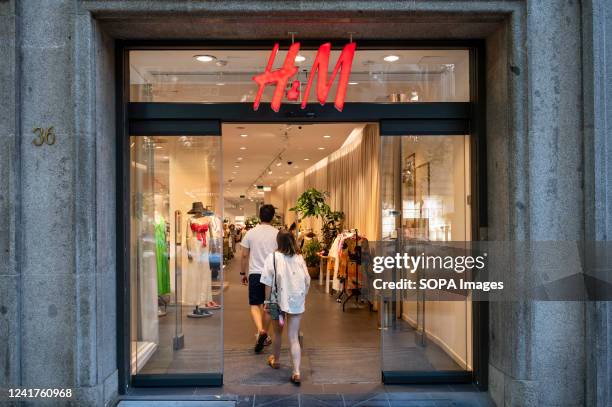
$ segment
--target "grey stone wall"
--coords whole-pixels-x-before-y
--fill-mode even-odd
[[[488,239],[495,240],[608,240],[612,232],[612,169],[610,75],[612,5],[606,0],[496,1],[233,1],[202,1],[0,0],[0,91],[4,101],[0,106],[0,317],[0,387],[73,386],[82,405],[103,405],[117,393],[115,281],[116,260],[115,203],[114,38],[271,38],[284,36],[291,29],[284,16],[298,10],[302,15],[328,22],[341,17],[359,25],[361,38],[485,38],[487,45],[487,123],[489,211]],[[609,304],[533,303],[490,304],[490,394],[498,406],[606,406],[610,404],[610,356],[612,311]],[[304,28],[301,37],[340,37],[353,30],[339,22]],[[55,126],[58,141],[54,146],[33,147],[32,127]],[[244,15],[245,11],[260,18],[237,25],[205,23],[212,17],[218,20]],[[528,265],[519,263],[507,272],[518,280]]]
[[[3,100],[0,110],[0,247],[2,253],[0,267],[0,387],[74,388],[76,405],[101,405],[114,399],[117,393],[116,333],[115,175],[114,66],[113,42],[95,27],[95,21],[89,13],[78,14],[76,1],[29,1],[0,1],[0,87]],[[56,144],[37,147],[33,144],[35,127],[55,128]],[[31,401],[31,405],[40,405],[41,401]],[[47,404],[64,404],[58,400]]]
[[[604,0],[589,0],[583,2],[582,14],[583,34],[583,58],[584,129],[585,145],[584,157],[585,167],[585,196],[592,199],[585,199],[585,233],[588,240],[609,241],[612,235],[612,123],[612,70],[607,62],[612,59],[612,4]],[[586,337],[587,405],[602,407],[609,405],[612,399],[612,367],[609,362],[612,358],[612,307],[609,301],[586,304]]]
[[[20,279],[16,254],[18,245],[16,227],[19,223],[17,204],[19,195],[17,191],[19,152],[16,135],[19,122],[19,115],[16,108],[19,96],[16,87],[16,76],[15,67],[18,56],[15,40],[16,22],[13,3],[0,1],[0,94],[3,98],[0,107],[0,260],[0,388],[7,383],[17,383],[19,379],[20,345],[18,338],[20,329],[19,318],[19,291]]]

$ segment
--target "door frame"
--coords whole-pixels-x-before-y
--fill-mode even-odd
[[[337,111],[332,104],[308,104],[304,110],[295,104],[284,104],[278,113],[273,112],[267,103],[262,103],[258,111],[253,111],[252,103],[159,103],[129,102],[129,51],[148,49],[267,49],[275,42],[286,43],[285,41],[116,41],[116,124],[117,128],[116,151],[117,277],[116,281],[117,303],[117,353],[119,393],[124,395],[130,387],[220,386],[224,383],[222,374],[169,375],[150,377],[144,375],[132,376],[130,370],[130,331],[129,196],[129,137],[132,131],[142,134],[206,134],[206,130],[230,122],[252,123],[282,123],[377,122],[386,135],[400,135],[470,134],[470,169],[472,206],[472,240],[479,240],[481,227],[487,227],[485,101],[484,70],[484,42],[471,40],[467,41],[360,41],[360,49],[468,49],[470,53],[470,102],[437,102],[400,104],[394,103],[346,103],[342,112]],[[437,374],[415,376],[405,372],[381,375],[386,384],[472,382],[481,390],[486,390],[488,373],[488,302],[472,302],[472,372],[458,376]],[[316,49],[323,41],[302,41],[302,49]],[[345,38],[333,42],[344,43]]]

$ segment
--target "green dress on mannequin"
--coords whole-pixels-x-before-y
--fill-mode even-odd
[[[155,225],[156,258],[157,270],[157,283],[158,295],[164,295],[170,293],[169,257],[168,256],[168,244],[166,236],[166,223],[164,218],[160,218]]]

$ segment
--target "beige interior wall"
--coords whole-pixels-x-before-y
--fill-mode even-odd
[[[272,195],[275,202],[282,203],[281,209],[285,217],[285,224],[290,225],[296,218],[295,213],[289,210],[296,202],[300,194],[308,188],[314,187],[321,191],[329,192],[328,202],[333,210],[343,211],[345,215],[344,228],[356,228],[371,240],[378,240],[380,233],[380,199],[379,166],[380,144],[378,129],[376,125],[369,124],[360,129],[353,142],[341,148],[274,189]],[[320,220],[306,219],[301,226],[302,230],[311,229],[320,234]]]
[[[169,171],[168,175],[170,226],[170,260],[169,264],[171,284],[173,293],[175,288],[175,278],[174,274],[176,258],[175,243],[175,236],[176,224],[174,215],[175,211],[180,210],[182,215],[181,225],[182,237],[182,244],[185,248],[186,229],[187,221],[190,216],[187,212],[192,208],[193,202],[202,202],[204,206],[211,206],[213,211],[220,217],[222,208],[220,206],[221,200],[219,194],[220,185],[219,172],[213,161],[220,162],[216,158],[220,153],[220,141],[215,138],[208,138],[201,140],[202,144],[187,148],[182,147],[175,137],[168,145]],[[185,265],[188,261],[186,249],[182,249],[181,263],[184,273]],[[181,292],[185,292],[185,286]]]

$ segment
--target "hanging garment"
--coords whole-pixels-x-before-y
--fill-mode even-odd
[[[212,301],[212,291],[209,246],[207,237],[209,230],[208,219],[203,217],[193,217],[188,220],[186,239],[186,250],[184,250],[183,264],[185,264],[183,275],[183,304],[193,306],[203,306]]]
[[[169,244],[167,238],[166,229],[166,221],[161,217],[157,223],[156,223],[154,228],[155,240],[156,267],[157,275],[157,291],[158,295],[164,295],[170,293],[170,281],[168,247]]]
[[[329,256],[327,266],[329,271],[332,276],[332,286],[333,290],[338,291],[340,290],[340,280],[338,279],[339,261],[339,248],[340,242],[342,238],[342,234],[338,234],[334,240],[330,248],[328,256]]]
[[[339,264],[338,277],[342,282],[347,292],[349,292],[354,289],[360,289],[363,283],[362,270],[362,244],[368,240],[354,234],[351,234],[342,240],[342,244],[339,256]]]

